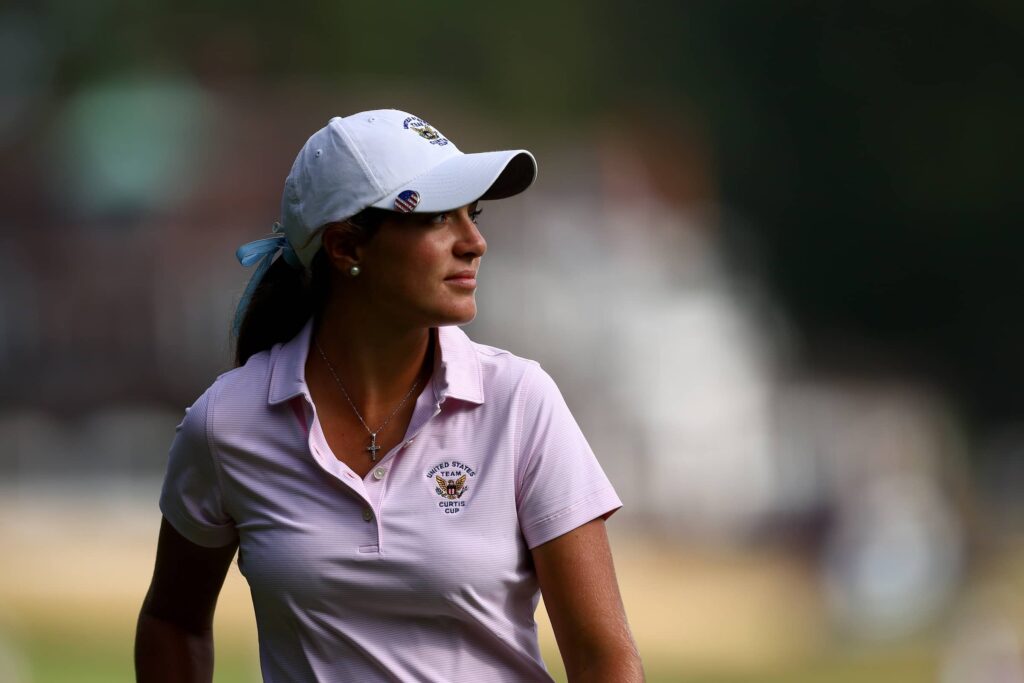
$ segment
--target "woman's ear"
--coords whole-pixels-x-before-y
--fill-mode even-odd
[[[335,269],[346,271],[353,265],[357,264],[361,258],[361,241],[357,233],[346,223],[333,223],[324,227],[322,237],[322,247],[328,260]]]

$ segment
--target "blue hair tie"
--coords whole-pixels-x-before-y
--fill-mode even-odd
[[[240,246],[236,252],[236,257],[243,267],[248,267],[260,261],[243,294],[236,309],[233,325],[233,336],[238,336],[242,318],[249,305],[253,294],[280,249],[287,264],[296,269],[302,268],[302,264],[283,231],[283,226],[275,221],[273,228],[274,236],[261,239]]]

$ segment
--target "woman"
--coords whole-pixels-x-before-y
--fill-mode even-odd
[[[245,266],[261,260],[236,314],[237,368],[220,376],[187,412],[173,442],[160,504],[163,514],[153,580],[141,612],[136,641],[136,667],[140,681],[209,681],[213,669],[212,617],[217,595],[234,552],[251,588],[259,633],[262,672],[266,681],[550,681],[539,654],[533,613],[542,592],[570,681],[639,681],[643,676],[615,579],[603,521],[621,505],[551,379],[536,363],[472,341],[457,327],[474,319],[476,276],[487,245],[478,228],[479,200],[509,197],[528,188],[537,173],[534,159],[526,150],[465,154],[424,120],[403,112],[384,109],[333,119],[305,143],[287,179],[275,236],[243,246],[238,255]]]

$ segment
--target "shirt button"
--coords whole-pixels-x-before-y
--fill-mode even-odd
[[[372,509],[368,507],[363,510],[362,515],[363,519],[368,522],[372,520],[373,514]]]
[[[374,479],[379,480],[383,479],[386,473],[386,469],[381,467],[377,467],[373,472]]]

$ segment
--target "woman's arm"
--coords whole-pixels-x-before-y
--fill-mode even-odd
[[[228,568],[235,554],[237,542],[218,548],[208,548],[194,544],[179,534],[164,518],[161,523],[154,574],[139,617],[135,643],[136,680],[141,683],[210,683],[213,673],[213,651],[212,624],[214,608]]]
[[[543,597],[570,683],[596,682],[633,683],[642,682],[644,678],[640,657],[629,629],[616,578],[603,519],[596,519],[535,548],[532,553]]]

